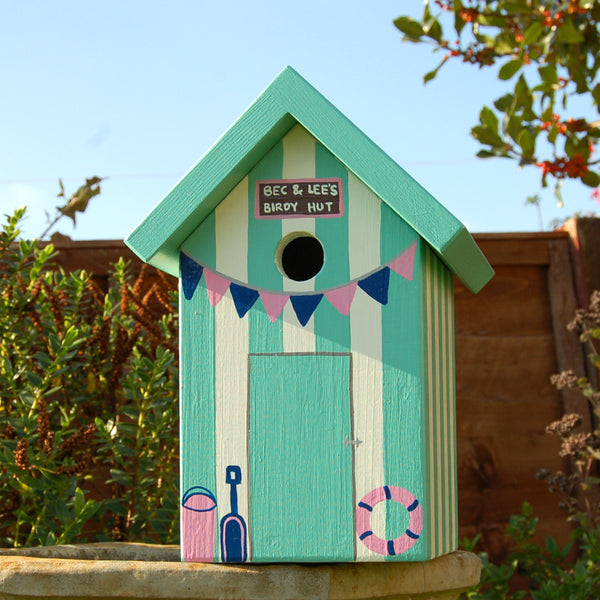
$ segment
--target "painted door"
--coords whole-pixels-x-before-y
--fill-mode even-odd
[[[354,557],[354,534],[353,445],[349,443],[352,439],[351,356],[345,353],[283,354],[255,354],[249,356],[250,405],[249,444],[251,503],[250,501],[252,557],[253,561],[352,561]]]

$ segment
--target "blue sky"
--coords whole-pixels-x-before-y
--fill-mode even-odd
[[[305,0],[301,3],[270,0],[205,2],[201,0],[140,1],[0,0],[0,71],[4,90],[0,97],[0,212],[9,213],[17,206],[28,205],[29,215],[23,229],[28,236],[40,235],[45,225],[45,213],[56,206],[59,176],[70,193],[91,175],[106,177],[101,193],[79,219],[75,230],[65,221],[59,230],[77,239],[113,239],[125,237],[285,67],[290,64],[464,223],[473,232],[539,230],[537,211],[524,205],[526,197],[541,191],[536,168],[519,170],[512,161],[475,159],[478,146],[468,133],[482,105],[494,101],[504,90],[494,73],[449,63],[433,82],[424,87],[421,77],[440,60],[428,47],[403,43],[392,19],[402,14],[421,15],[421,1]],[[544,223],[577,212],[598,210],[586,187],[568,182],[564,188],[565,209],[558,210],[551,189],[541,192]]]

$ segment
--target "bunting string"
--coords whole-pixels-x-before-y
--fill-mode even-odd
[[[390,275],[392,271],[407,280],[412,281],[417,243],[416,239],[412,244],[396,257],[384,265],[358,278],[335,287],[319,291],[303,292],[281,292],[257,288],[229,278],[203,265],[184,252],[180,252],[180,268],[183,294],[186,300],[192,299],[200,281],[204,277],[210,303],[214,308],[229,290],[239,317],[243,318],[260,297],[264,308],[271,322],[276,322],[289,299],[300,324],[304,326],[308,323],[324,296],[333,307],[346,317],[349,313],[358,287],[373,299],[383,305],[387,305],[389,288]]]

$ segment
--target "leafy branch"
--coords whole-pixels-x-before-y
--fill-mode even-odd
[[[99,195],[101,191],[100,184],[105,178],[95,176],[85,180],[85,184],[81,186],[67,199],[62,179],[59,179],[59,183],[60,191],[56,197],[66,199],[66,201],[63,205],[55,207],[55,214],[52,218],[48,215],[50,223],[39,237],[42,241],[64,216],[71,218],[75,226],[76,222],[76,213],[80,212],[82,213],[86,210],[91,199],[95,196]]]
[[[562,206],[560,189],[563,178],[575,179],[595,189],[600,183],[600,160],[594,157],[594,148],[600,136],[598,105],[600,101],[600,84],[596,82],[600,61],[600,39],[598,29],[600,18],[600,2],[596,0],[434,0],[426,0],[421,21],[403,15],[395,20],[395,25],[404,35],[404,41],[430,44],[443,55],[437,67],[424,76],[425,83],[434,79],[442,67],[451,59],[484,68],[498,66],[497,77],[503,81],[514,81],[512,90],[494,101],[492,107],[484,106],[480,111],[478,124],[471,129],[471,134],[483,146],[477,155],[481,158],[500,157],[515,160],[519,166],[535,165],[540,171],[541,185],[546,188],[549,179],[554,180],[558,204]],[[584,101],[586,116],[571,113],[571,101],[576,98]]]

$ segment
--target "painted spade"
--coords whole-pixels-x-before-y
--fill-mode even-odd
[[[231,465],[226,468],[226,484],[230,485],[230,494],[231,512],[223,517],[220,524],[222,562],[245,562],[247,559],[247,535],[246,524],[243,518],[238,514],[238,504],[237,487],[241,482],[241,469],[239,466]]]

